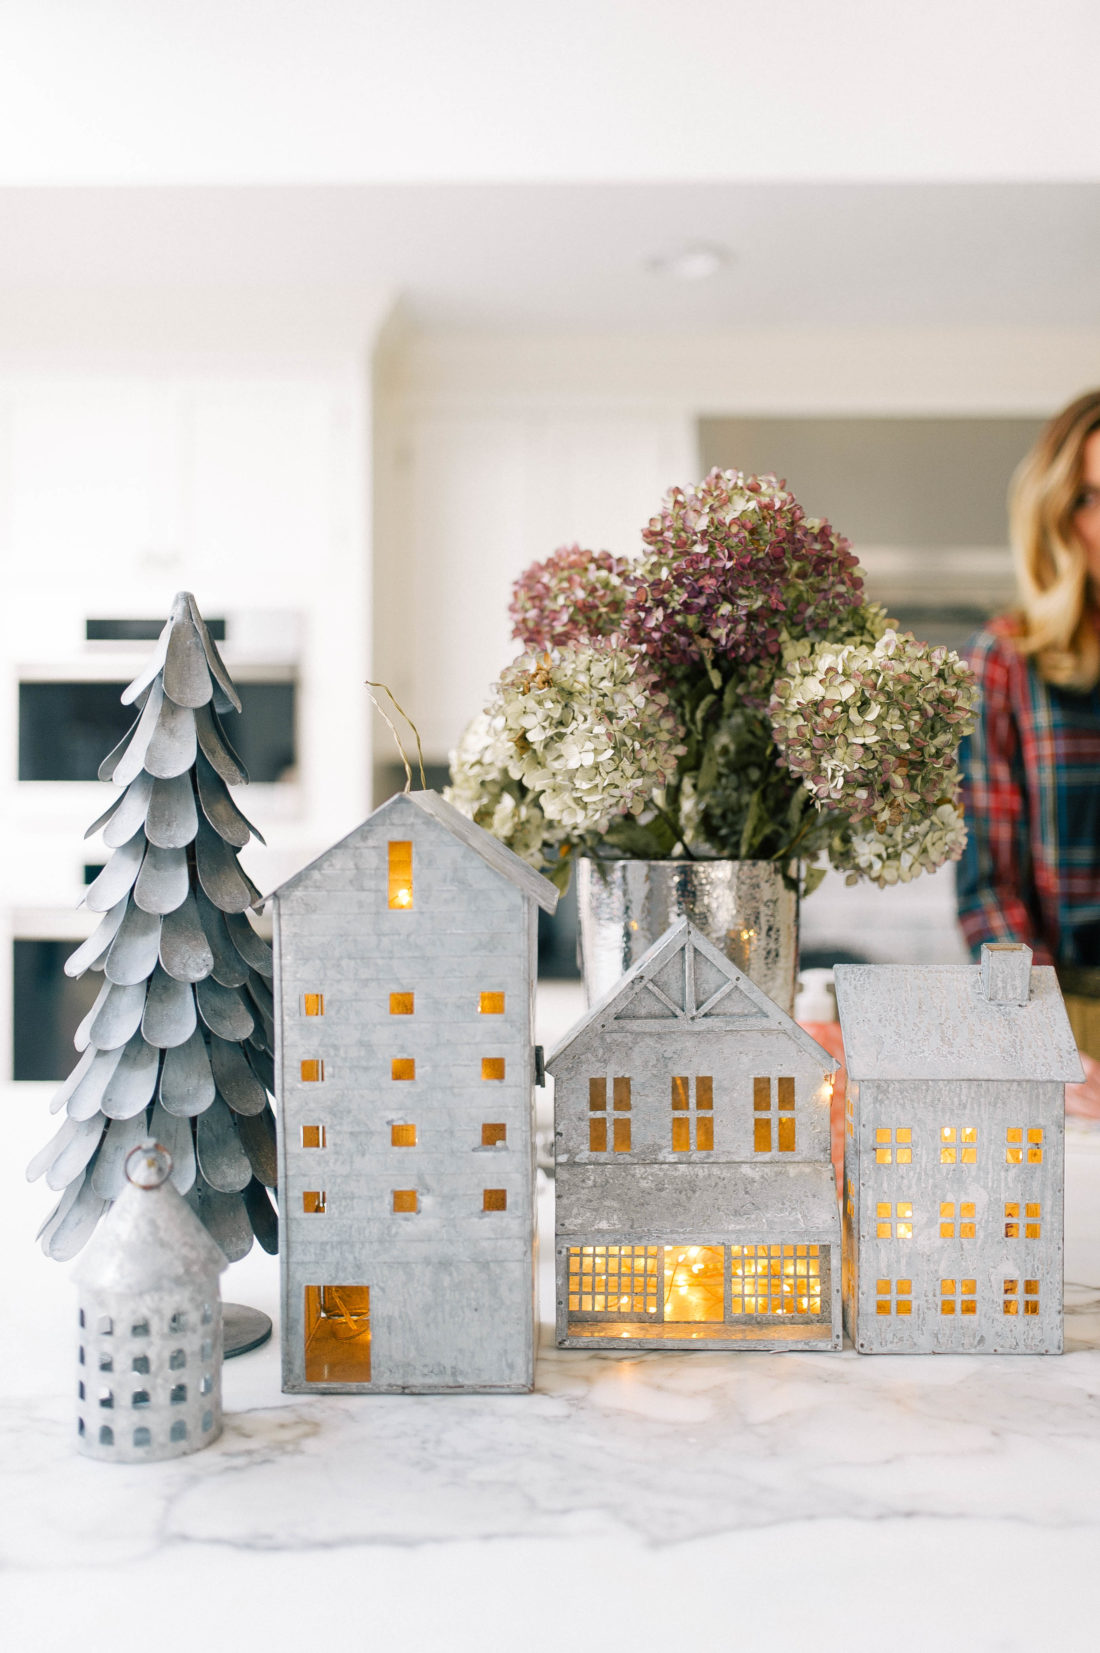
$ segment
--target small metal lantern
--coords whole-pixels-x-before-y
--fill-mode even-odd
[[[78,1447],[85,1456],[126,1463],[169,1459],[199,1450],[216,1439],[222,1428],[221,1383],[223,1336],[219,1275],[227,1265],[226,1257],[169,1181],[173,1159],[163,1147],[149,1139],[126,1156],[127,1185],[91,1240],[75,1274],[79,1292]]]

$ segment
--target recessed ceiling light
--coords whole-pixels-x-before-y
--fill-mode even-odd
[[[683,247],[671,253],[655,257],[649,261],[648,267],[652,273],[688,282],[697,282],[713,278],[733,260],[729,249],[717,244],[695,243]]]

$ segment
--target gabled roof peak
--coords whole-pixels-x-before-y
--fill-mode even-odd
[[[728,959],[686,917],[670,927],[625,976],[579,1021],[546,1061],[549,1069],[571,1046],[591,1031],[608,1031],[617,1026],[632,1031],[682,1031],[687,1027],[713,1027],[728,1031],[741,1028],[785,1033],[828,1072],[839,1065],[741,970]]]
[[[543,910],[552,913],[557,905],[558,893],[554,886],[496,838],[471,821],[435,791],[419,790],[396,794],[372,812],[366,820],[263,898],[264,902],[283,895],[342,845],[374,828],[388,813],[400,814],[411,806],[436,821],[454,837],[476,853],[490,867],[536,901]]]

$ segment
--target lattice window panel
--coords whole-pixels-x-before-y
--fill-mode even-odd
[[[1039,1127],[1009,1127],[1006,1131],[1006,1147],[1005,1160],[1006,1164],[1041,1164],[1043,1160],[1044,1130]]]
[[[974,1202],[940,1202],[940,1223],[939,1232],[941,1238],[973,1239],[976,1233],[975,1206]]]
[[[568,1303],[570,1313],[616,1318],[658,1316],[662,1271],[662,1248],[654,1246],[582,1246],[570,1248],[568,1256]]]
[[[909,1164],[912,1160],[912,1129],[908,1127],[887,1128],[881,1127],[875,1130],[875,1156],[877,1164]]]
[[[730,1246],[730,1317],[745,1315],[822,1314],[822,1275],[820,1247],[816,1245],[777,1244]]]
[[[912,1278],[901,1278],[894,1280],[879,1277],[876,1281],[876,1315],[884,1317],[897,1316],[909,1316],[912,1312]]]
[[[940,1131],[940,1164],[977,1164],[977,1127],[967,1126],[943,1126]]]

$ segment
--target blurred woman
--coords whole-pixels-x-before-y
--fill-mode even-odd
[[[1050,421],[1014,477],[1010,497],[1010,521],[1018,588],[1018,610],[990,622],[966,651],[982,691],[978,727],[960,751],[970,839],[957,873],[959,919],[974,954],[985,940],[1026,941],[1039,964],[1055,965],[1087,1074],[1085,1085],[1067,1087],[1067,1110],[1100,1116],[1100,389],[1080,397]]]

